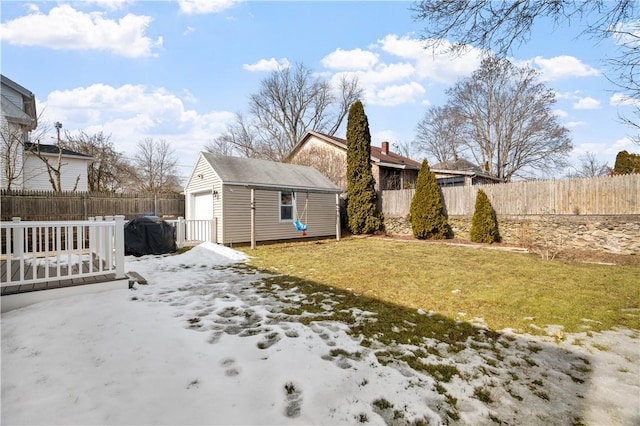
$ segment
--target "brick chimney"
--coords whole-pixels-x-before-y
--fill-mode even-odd
[[[388,155],[389,151],[389,142],[385,141],[384,140],[381,144],[381,153],[384,155]]]

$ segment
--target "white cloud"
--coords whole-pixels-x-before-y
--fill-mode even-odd
[[[194,32],[195,30],[195,28],[190,26],[187,26],[187,27],[183,33],[183,36],[185,36]]]
[[[274,58],[269,59],[262,59],[254,64],[243,64],[243,69],[253,72],[269,72],[289,68],[291,63],[285,58],[280,59],[279,61]]]
[[[372,68],[378,61],[378,55],[372,52],[359,49],[360,48],[347,51],[338,48],[337,50],[324,57],[321,62],[324,67],[332,69],[351,70],[367,70]]]
[[[234,6],[242,0],[181,0],[179,3],[180,13],[189,15],[196,14],[202,14],[219,13]]]
[[[537,56],[530,61],[530,64],[541,72],[544,80],[551,81],[559,80],[569,78],[579,77],[600,76],[600,71],[582,62],[578,59],[572,56],[562,55],[546,59],[541,56]]]
[[[553,114],[557,116],[557,117],[564,118],[568,117],[568,113],[566,111],[559,109],[557,109],[553,111]]]
[[[426,91],[423,86],[416,82],[412,82],[401,85],[389,85],[380,90],[375,91],[368,100],[371,104],[375,104],[387,106],[393,106],[411,102],[414,102],[426,93]]]
[[[616,93],[610,97],[609,102],[610,106],[636,106],[640,107],[640,99],[633,98],[627,95],[620,93]]]
[[[584,143],[574,146],[572,154],[576,156],[590,152],[596,154],[599,158],[608,161],[611,166],[615,161],[615,156],[622,150],[633,151],[637,145],[628,137],[626,137],[613,141],[613,143]]]
[[[96,5],[104,9],[113,11],[114,10],[119,10],[123,8],[127,4],[133,3],[133,0],[84,0],[81,5]]]
[[[565,126],[568,128],[573,128],[587,125],[587,123],[583,121],[570,121],[565,124]]]
[[[616,44],[623,45],[627,45],[630,47],[633,45],[640,45],[640,20],[624,23],[620,23],[611,29],[614,33],[614,39]]]
[[[38,111],[43,111],[43,121],[51,122],[60,121],[66,130],[73,132],[78,129],[83,129],[91,134],[101,130],[110,135],[117,149],[130,155],[134,152],[136,143],[146,137],[167,140],[176,151],[181,161],[192,162],[206,143],[223,132],[227,124],[234,120],[235,114],[225,111],[212,111],[201,113],[192,109],[186,109],[183,101],[180,97],[162,88],[150,88],[146,86],[128,84],[116,87],[98,83],[87,87],[81,87],[69,90],[58,90],[50,93],[44,104],[38,106]],[[186,97],[191,93],[185,90]]]
[[[467,52],[456,54],[450,52],[451,43],[445,40],[441,40],[435,49],[426,49],[423,41],[406,36],[400,37],[392,33],[377,41],[382,50],[390,54],[413,62],[418,77],[446,84],[452,84],[461,78],[471,75],[479,67],[481,60],[481,51],[471,47]]]
[[[37,46],[61,50],[106,50],[119,55],[130,57],[155,56],[153,51],[162,46],[162,36],[155,41],[143,34],[152,20],[150,16],[128,14],[116,21],[105,18],[103,12],[93,12],[85,13],[77,10],[66,3],[51,9],[48,14],[43,14],[36,10],[29,14],[1,24],[0,29],[2,40],[14,45],[31,46]]]
[[[591,97],[583,97],[585,98],[580,98],[577,102],[573,104],[573,108],[576,109],[584,110],[589,109],[596,109],[600,108],[600,102],[597,100]]]

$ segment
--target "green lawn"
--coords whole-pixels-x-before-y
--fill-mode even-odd
[[[295,278],[297,282],[305,282],[310,293],[326,286],[367,297],[361,299],[379,301],[386,306],[396,306],[413,310],[433,311],[450,319],[469,321],[475,317],[483,319],[489,328],[496,330],[511,328],[521,332],[537,333],[536,327],[561,324],[566,332],[597,331],[619,327],[640,329],[640,268],[632,266],[615,266],[547,261],[535,255],[497,251],[422,242],[394,241],[375,238],[347,238],[340,241],[331,240],[259,245],[257,249],[240,248],[252,257],[252,265]]]

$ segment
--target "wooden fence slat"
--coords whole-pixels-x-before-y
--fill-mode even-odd
[[[2,190],[0,194],[0,216],[2,221],[10,221],[12,217],[20,217],[24,220],[84,220],[92,216],[124,215],[126,219],[132,219],[139,216],[153,214],[178,217],[185,216],[185,199],[183,194],[128,194],[77,192],[30,191]]]
[[[572,215],[621,215],[640,214],[640,174],[547,181],[514,182],[503,184],[495,184],[476,186],[466,186],[441,188],[446,210],[448,215],[472,215],[475,207],[475,201],[478,189],[482,189],[488,196],[496,213],[500,215],[532,215],[549,214]],[[382,191],[382,207],[384,215],[401,216],[408,214],[414,189]]]

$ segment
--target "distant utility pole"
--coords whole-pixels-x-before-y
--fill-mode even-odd
[[[60,146],[60,130],[62,127],[62,123],[58,122],[55,122],[54,125],[56,129],[57,133],[57,145]]]

